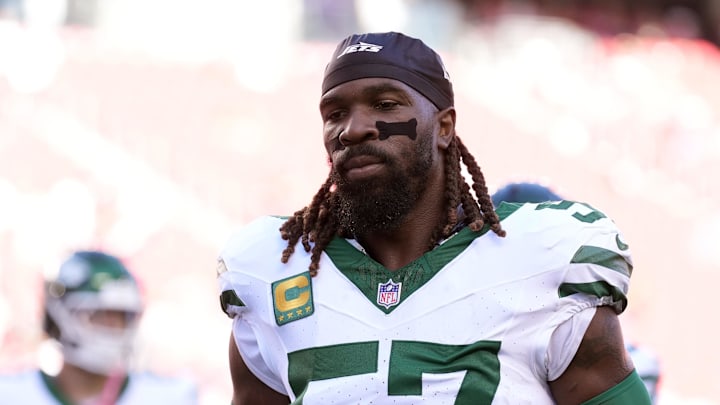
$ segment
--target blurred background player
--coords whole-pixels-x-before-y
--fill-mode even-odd
[[[119,259],[111,255],[95,251],[80,251],[73,254],[60,266],[57,276],[45,281],[43,328],[45,333],[58,343],[63,360],[59,372],[54,376],[41,369],[0,377],[0,404],[65,405],[144,405],[157,404],[194,405],[198,403],[196,385],[192,382],[178,378],[155,375],[151,373],[129,371],[137,330],[144,306],[138,282]]]
[[[560,196],[547,187],[541,184],[526,182],[520,182],[516,183],[509,183],[502,187],[490,196],[496,208],[501,202],[520,203],[538,203],[548,201],[554,201],[563,200]]]
[[[512,182],[506,184],[491,195],[492,200],[495,207],[499,206],[501,202],[514,203],[538,203],[550,201],[559,201],[564,199],[549,187],[541,184],[530,182]],[[627,342],[626,347],[628,352],[631,357],[636,370],[643,381],[650,395],[653,404],[658,403],[658,385],[660,377],[660,366],[657,356],[650,349]]]

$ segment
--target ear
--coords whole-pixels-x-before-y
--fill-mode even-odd
[[[446,149],[455,135],[456,112],[453,106],[437,112],[437,117],[439,124],[439,128],[437,140],[439,149]]]

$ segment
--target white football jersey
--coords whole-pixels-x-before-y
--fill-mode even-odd
[[[160,376],[145,372],[130,374],[121,389],[121,393],[115,405],[153,405],[162,404],[185,405],[198,405],[198,395],[195,384],[183,379]],[[75,405],[61,393],[52,378],[38,370],[33,370],[15,374],[0,376],[0,405]]]
[[[293,404],[553,404],[547,382],[558,378],[570,362],[598,305],[612,306],[618,314],[624,310],[632,266],[628,248],[612,220],[586,204],[563,201],[537,204],[501,204],[497,210],[508,236],[501,238],[486,229],[476,233],[466,227],[429,252],[401,269],[391,272],[365,254],[355,242],[336,237],[324,252],[315,278],[308,273],[310,256],[299,244],[287,265],[279,261],[286,244],[278,230],[285,219],[270,216],[257,219],[231,238],[219,257],[218,280],[223,310],[234,319],[232,329],[241,354],[251,371],[270,387],[289,396]]]

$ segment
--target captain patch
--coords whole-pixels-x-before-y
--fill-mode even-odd
[[[309,272],[306,272],[281,280],[272,283],[272,291],[274,312],[276,323],[281,325],[307,317],[314,313],[314,309],[311,277]]]

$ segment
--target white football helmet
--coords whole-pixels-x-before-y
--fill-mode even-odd
[[[60,343],[64,359],[68,363],[94,373],[107,375],[127,370],[143,306],[141,293],[135,278],[116,257],[101,252],[91,251],[81,251],[75,253],[63,262],[56,277],[45,282],[45,299],[44,328],[47,334]],[[98,322],[99,315],[109,312],[113,313],[115,318],[121,321],[109,324],[105,322]]]

